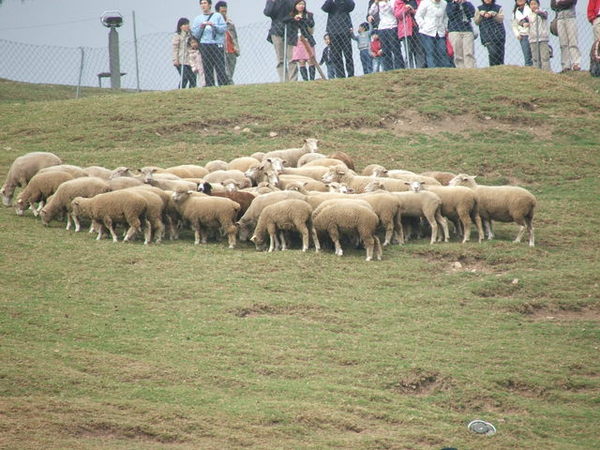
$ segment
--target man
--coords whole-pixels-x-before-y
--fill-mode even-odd
[[[332,54],[337,78],[351,77],[354,76],[354,67],[352,53],[351,33],[352,25],[350,14],[355,8],[355,4],[354,0],[326,0],[321,9],[328,14],[326,30],[331,40]],[[344,58],[345,60],[345,66],[346,70],[344,70]]]
[[[581,70],[581,55],[578,46],[578,41],[576,17],[576,6],[577,0],[551,0],[551,7],[556,13],[558,35],[560,48],[562,72],[566,72],[571,70],[576,71]]]
[[[224,1],[218,1],[215,6],[215,10],[222,15],[227,24],[227,29],[225,36],[224,46],[226,69],[229,84],[233,85],[233,77],[236,65],[237,59],[239,57],[240,53],[236,28],[231,19],[227,17],[228,7],[227,3]]]
[[[284,44],[286,26],[283,20],[289,17],[294,4],[294,0],[267,0],[263,13],[266,16],[271,18],[271,26],[267,40],[273,44],[275,50],[277,61],[277,66],[276,66],[280,81],[295,81],[297,78],[297,64],[291,61],[294,46],[290,44],[290,40],[288,35],[287,45]],[[286,57],[287,65],[287,77],[284,77],[284,56]]]
[[[200,42],[200,52],[204,68],[205,82],[206,87],[215,86],[215,71],[216,73],[219,86],[228,85],[228,79],[225,67],[225,62],[223,48],[224,36],[227,29],[227,25],[222,15],[218,13],[211,13],[212,0],[200,0],[200,5],[202,13],[194,19],[191,31],[193,36]]]
[[[588,0],[587,13],[587,17],[593,28],[594,40],[600,39],[600,0]]]

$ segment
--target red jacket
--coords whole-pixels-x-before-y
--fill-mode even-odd
[[[398,38],[402,39],[408,36],[412,36],[414,34],[414,30],[416,26],[416,22],[414,18],[416,11],[414,3],[411,5],[411,9],[407,9],[406,6],[409,3],[408,0],[396,0],[394,11],[395,15],[398,20]],[[420,0],[416,0],[416,5],[420,4]]]
[[[587,13],[587,17],[590,23],[594,23],[593,22],[596,18],[596,17],[600,16],[600,0],[589,0],[588,2]]]
[[[370,45],[371,55],[373,57],[378,57],[382,56],[382,52],[381,41],[379,40],[372,40]]]

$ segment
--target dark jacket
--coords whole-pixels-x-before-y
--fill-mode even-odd
[[[355,7],[355,3],[354,0],[326,0],[321,9],[328,14],[326,30],[330,35],[337,35],[346,34],[350,37],[350,30],[352,26],[351,18],[349,13],[353,11]]]
[[[316,46],[316,42],[310,30],[308,29],[313,29],[315,25],[314,17],[313,13],[306,12],[303,18],[297,21],[290,15],[284,19],[284,23],[288,26],[288,42],[292,45],[296,46],[298,39],[298,30],[300,30],[302,36],[306,38],[312,48]]]
[[[475,14],[475,8],[471,3],[466,1],[460,3],[448,0],[446,10],[448,17],[448,32],[473,32],[471,21]]]
[[[485,45],[491,42],[505,42],[506,34],[504,26],[502,22],[498,22],[493,16],[489,18],[482,18],[479,24],[480,37],[482,45]],[[498,13],[501,9],[501,6],[494,3],[490,4],[485,4],[485,3],[477,7],[480,12],[494,12]]]
[[[292,12],[294,0],[267,0],[263,13],[267,17],[271,18],[271,26],[269,30],[269,34],[267,40],[271,43],[271,35],[283,36],[285,27],[283,20],[289,17],[290,11]]]

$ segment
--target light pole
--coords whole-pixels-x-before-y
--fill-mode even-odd
[[[119,11],[105,11],[101,17],[101,22],[105,27],[110,28],[109,35],[109,42],[108,46],[109,54],[109,65],[111,85],[111,89],[121,89],[121,83],[120,61],[119,52],[119,40],[116,28],[120,27],[123,22],[123,18]]]

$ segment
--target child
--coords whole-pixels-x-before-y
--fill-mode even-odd
[[[325,63],[327,68],[327,75],[328,79],[332,79],[336,77],[335,68],[333,61],[332,55],[332,51],[331,42],[329,34],[325,34],[324,37],[325,48],[324,48],[320,62],[321,65]]]
[[[199,86],[204,87],[205,85],[204,72],[203,65],[201,57],[199,50],[199,43],[196,38],[192,37],[190,40],[190,47],[191,47],[189,56],[190,64],[192,70],[196,77]]]
[[[372,59],[373,68],[372,73],[380,72],[382,68],[381,61],[383,54],[381,43],[379,36],[375,31],[371,36],[370,52]]]
[[[529,4],[531,11],[529,18],[529,42],[531,50],[533,66],[547,71],[551,71],[550,62],[550,52],[548,43],[549,39],[547,21],[548,13],[540,9],[540,5],[538,0],[530,0]]]
[[[351,28],[352,35],[352,39],[356,41],[360,56],[361,63],[363,68],[363,72],[366,76],[366,74],[372,73],[372,65],[373,67],[372,58],[370,52],[370,43],[371,41],[370,36],[372,31],[372,27],[370,23],[364,21],[359,27],[356,35]]]

